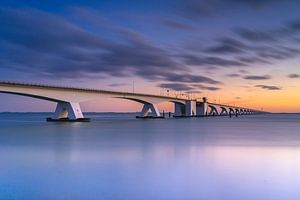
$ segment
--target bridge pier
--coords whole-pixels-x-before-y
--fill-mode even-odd
[[[185,110],[186,108],[184,104],[176,102],[174,102],[175,110],[174,108],[175,115],[173,116],[178,117],[182,117],[184,116],[186,112]]]
[[[208,115],[211,116],[218,116],[219,114],[217,108],[214,106],[209,105],[210,109],[210,111]]]
[[[223,116],[226,115],[224,116],[228,115],[228,112],[226,108],[225,107],[221,107],[222,111],[221,109],[220,116]]]
[[[139,118],[164,118],[164,116],[161,116],[159,111],[156,105],[154,104],[148,103],[144,103],[144,105],[140,114],[141,115],[136,117]]]
[[[200,117],[203,117],[208,116],[208,105],[207,100],[204,96],[203,101],[204,102],[200,102],[196,104],[196,115]]]
[[[195,101],[189,100],[191,101],[186,101],[185,110],[185,116],[188,117],[196,116],[197,111],[196,110],[196,101]]]
[[[243,109],[239,109],[239,111],[240,115],[244,115]]]
[[[197,102],[194,100],[188,100],[184,103],[174,102],[175,108],[175,117],[192,117],[197,115]]]
[[[88,118],[84,118],[83,114],[80,107],[79,103],[67,102],[58,102],[56,108],[53,118],[47,118],[47,121],[78,121],[87,122],[91,120]]]
[[[229,115],[231,119],[232,115],[235,115],[235,112],[233,108],[229,108]]]
[[[240,113],[239,109],[235,109],[235,113],[236,117],[239,117],[237,116],[241,114]]]

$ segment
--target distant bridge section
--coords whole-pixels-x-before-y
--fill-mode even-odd
[[[104,90],[70,87],[65,87],[49,85],[23,83],[0,81],[0,93],[5,93],[30,97],[49,101],[56,102],[57,104],[53,117],[47,119],[50,121],[88,121],[90,120],[84,117],[80,107],[80,103],[101,98],[116,98],[130,100],[143,104],[143,107],[138,117],[143,118],[163,118],[160,113],[157,107],[157,104],[165,102],[170,102],[174,103],[175,117],[220,116],[245,115],[263,113],[262,111],[247,108],[211,103],[204,97],[202,102],[195,99],[170,97],[166,96],[147,94],[137,93],[121,92]]]

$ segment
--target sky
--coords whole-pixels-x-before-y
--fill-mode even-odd
[[[73,86],[112,90],[167,95],[184,94],[197,98],[208,97],[209,101],[264,110],[272,112],[300,112],[300,1],[295,0],[150,0],[46,0],[42,1],[34,0],[21,1],[13,0],[2,0],[0,4],[0,80]],[[0,94],[0,112],[7,111],[50,111],[54,109],[55,104],[26,97]],[[142,107],[138,103],[114,99],[100,99],[82,104],[83,111],[116,112],[138,111]],[[166,103],[159,106],[161,110],[172,111],[172,103]]]

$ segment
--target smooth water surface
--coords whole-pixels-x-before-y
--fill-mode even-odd
[[[173,119],[135,119],[133,114],[92,114],[86,115],[94,120],[90,123],[46,123],[45,118],[50,114],[44,113],[37,114],[4,113],[0,115],[0,199],[118,199],[133,200],[196,199],[213,200],[217,199],[240,200],[254,199],[271,200],[281,200],[300,199],[300,114],[279,114],[244,116],[236,118],[222,117]]]

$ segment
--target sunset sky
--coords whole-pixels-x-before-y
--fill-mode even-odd
[[[133,91],[142,93],[165,94],[168,89],[170,94],[184,92],[199,98],[205,96],[211,101],[260,109],[276,112],[300,112],[300,1],[296,0],[151,0],[53,0],[33,1],[1,0],[0,8],[0,80],[4,80],[85,87],[121,91]],[[52,111],[55,104],[25,97],[0,94],[0,111]],[[96,101],[83,103],[83,111],[138,111],[142,106],[134,102],[112,99],[100,99]],[[160,109],[171,110],[171,103],[160,105]]]

